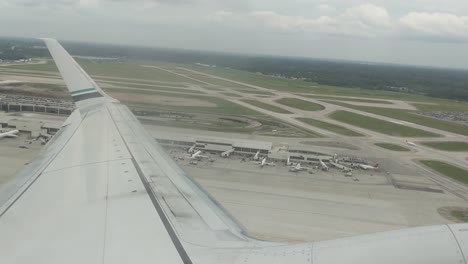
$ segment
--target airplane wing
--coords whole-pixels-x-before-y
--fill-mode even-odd
[[[466,224],[424,227],[321,242],[287,245],[256,240],[247,236],[242,228],[216,201],[181,170],[178,166],[143,128],[127,107],[105,94],[55,40],[44,39],[64,79],[77,107],[56,135],[43,150],[37,159],[28,165],[0,191],[0,263],[15,264],[45,263],[49,264],[60,263],[113,263],[201,263],[205,264],[230,263],[254,264],[281,263],[294,264],[301,263],[357,263],[361,264],[388,263],[465,263],[468,255],[468,228]]]

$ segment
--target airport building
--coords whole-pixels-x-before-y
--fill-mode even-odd
[[[308,147],[300,145],[290,145],[288,151],[289,157],[291,161],[297,162],[301,162],[306,163],[310,162],[314,163],[319,162],[319,160],[326,162],[327,162],[334,157],[330,155],[314,151],[312,151],[310,147]]]
[[[158,135],[156,140],[162,145],[168,147],[177,147],[190,148],[195,145],[195,149],[210,153],[217,154],[225,153],[243,155],[255,155],[259,150],[261,155],[269,155],[272,148],[272,142],[238,139],[228,139],[212,137],[206,137],[194,136],[183,134],[176,134],[172,133],[170,134],[162,134]]]
[[[67,116],[71,114],[74,108],[74,103],[68,100],[46,98],[26,96],[12,95],[0,95],[0,110],[7,112],[33,112],[51,114],[63,115]]]
[[[30,133],[31,137],[35,138],[41,135],[54,135],[61,127],[61,122],[43,122],[27,118],[20,118],[7,117],[0,119],[0,125],[2,129],[15,129],[25,133]]]
[[[165,147],[179,147],[189,149],[192,147],[197,150],[201,150],[207,153],[216,154],[223,156],[228,156],[232,154],[244,156],[250,156],[255,155],[258,151],[261,156],[268,156],[269,159],[275,161],[285,161],[289,158],[291,162],[316,163],[320,160],[327,162],[333,158],[333,156],[327,154],[315,152],[310,148],[302,146],[283,146],[279,148],[274,146],[272,142],[242,139],[231,139],[212,137],[193,136],[191,135],[173,133],[169,134],[162,133],[156,136],[158,142]]]

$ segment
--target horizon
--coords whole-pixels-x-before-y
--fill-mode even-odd
[[[257,58],[287,59],[300,60],[320,61],[341,63],[362,64],[381,66],[409,67],[413,68],[460,71],[468,71],[468,65],[465,67],[459,67],[443,66],[423,64],[410,64],[393,62],[377,61],[369,61],[357,59],[348,59],[324,57],[303,57],[291,55],[282,55],[262,53],[252,52],[241,52],[216,50],[185,48],[180,48],[157,46],[119,43],[101,42],[84,41],[69,39],[56,39],[65,46],[68,44],[77,44],[109,46],[132,48],[136,49],[141,48],[188,52],[189,53],[206,53],[215,55],[230,56],[235,56]],[[40,38],[15,36],[8,36],[0,35],[0,39],[19,39],[32,41],[36,40],[40,41]]]
[[[459,69],[468,69],[468,2],[460,0],[446,0],[442,6],[438,0],[421,0],[406,2],[383,0],[352,0],[344,2],[336,0],[293,0],[288,2],[259,0],[188,0],[174,1],[160,0],[118,1],[96,0],[49,0],[40,2],[25,0],[5,0],[0,5],[4,14],[0,19],[0,23],[10,26],[0,28],[0,35],[25,37],[42,36],[83,42],[116,43],[128,45],[234,53],[306,58],[317,58],[424,66]]]

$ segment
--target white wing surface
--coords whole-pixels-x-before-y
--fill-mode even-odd
[[[241,227],[209,195],[187,176],[142,127],[130,111],[116,100],[106,95],[61,46],[56,40],[44,39],[77,105],[77,109],[67,120],[59,132],[41,153],[39,157],[16,176],[0,193],[0,263],[28,264],[33,263],[113,263],[199,263],[204,264],[227,263],[288,263],[359,263],[363,264],[386,263],[465,263],[468,255],[468,226],[464,224],[416,228],[336,240],[292,245],[283,245],[255,240],[244,235]]]

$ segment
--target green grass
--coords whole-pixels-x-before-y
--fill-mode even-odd
[[[169,69],[171,70],[178,73],[185,75],[210,84],[216,86],[224,87],[239,88],[250,88],[250,87],[239,84],[232,82],[227,81],[216,78],[215,78],[201,74],[196,73],[176,68],[178,69]]]
[[[157,80],[150,80],[138,79],[126,77],[121,78],[104,76],[102,75],[90,75],[93,79],[97,81],[108,82],[110,81],[113,82],[128,83],[142,85],[151,85],[168,86],[172,86],[180,88],[188,88],[191,84],[184,82],[168,82]]]
[[[136,62],[101,61],[87,60],[76,60],[80,65],[88,74],[93,75],[107,76],[111,77],[113,76],[123,78],[132,78],[146,80],[150,80],[168,82],[183,82],[196,84],[200,84],[199,82],[174,74],[161,70],[155,68],[143,67]],[[47,64],[29,65],[24,65],[12,67],[12,68],[28,70],[33,70],[49,72],[57,72],[56,64],[50,60]]]
[[[306,92],[310,92],[312,88],[317,85],[314,83],[299,81],[288,80],[284,79],[276,78],[254,73],[232,69],[225,68],[221,67],[206,67],[195,65],[179,65],[182,67],[204,73],[213,75],[224,78],[246,83],[246,84],[283,91]]]
[[[341,122],[356,126],[373,131],[393,136],[404,137],[438,137],[439,135],[433,133],[418,129],[398,124],[358,114],[353,113],[346,111],[339,110],[331,114],[330,117],[331,118]]]
[[[36,83],[27,83],[24,85],[33,87],[35,88],[51,90],[62,91],[68,91],[65,85],[54,84]]]
[[[325,109],[322,105],[306,101],[300,99],[292,98],[285,98],[277,100],[276,101],[277,103],[292,107],[298,109],[308,111],[319,111]]]
[[[433,128],[454,133],[468,136],[468,126],[463,124],[442,120],[417,114],[415,111],[404,110],[396,109],[373,107],[357,106],[335,101],[326,101],[329,103],[367,112],[392,118],[409,122]]]
[[[226,92],[222,92],[221,94],[231,97],[234,97],[241,98],[242,96],[238,94],[234,93]]]
[[[389,150],[395,151],[406,152],[411,150],[407,148],[399,145],[388,143],[375,143],[376,146]]]
[[[18,69],[25,70],[42,71],[49,72],[58,73],[58,70],[54,62],[52,61],[47,61],[47,63],[43,64],[33,64],[15,65],[11,65],[5,68],[8,69]]]
[[[456,210],[454,210],[450,212],[450,215],[455,218],[461,222],[466,223],[468,223],[468,212],[466,211]]]
[[[426,166],[446,176],[463,183],[468,185],[468,171],[462,168],[446,163],[441,161],[431,160],[421,160],[420,162]]]
[[[383,104],[393,104],[393,103],[388,101],[371,99],[361,98],[338,97],[328,96],[314,95],[310,95],[304,94],[302,96],[320,100],[336,100],[341,101],[360,102],[364,103]]]
[[[179,98],[196,99],[209,102],[214,104],[218,107],[188,106],[178,106],[159,104],[137,103],[130,101],[120,100],[124,103],[130,106],[135,107],[139,107],[152,108],[162,110],[166,110],[178,112],[184,112],[207,113],[211,114],[214,113],[218,114],[235,115],[246,115],[250,116],[263,115],[255,111],[232,102],[216,97],[191,94],[174,93],[157,91],[133,91],[130,89],[124,89],[112,88],[110,89],[103,89],[107,92],[112,93],[112,91],[117,92],[134,94],[138,94],[159,95]]]
[[[267,91],[258,90],[254,89],[246,90],[247,89],[243,89],[241,90],[235,90],[238,92],[242,93],[246,93],[258,95],[266,95],[270,96],[275,94],[272,93]]]
[[[111,83],[116,87],[127,88],[131,89],[132,88],[143,89],[147,90],[164,91],[171,92],[188,93],[205,94],[207,93],[199,90],[188,89],[184,88],[178,88],[166,86],[153,85],[149,85],[129,84],[124,84],[108,82],[107,81],[104,83]],[[100,82],[99,80],[98,83]]]
[[[390,91],[374,90],[357,88],[329,86],[306,81],[282,79],[244,71],[220,67],[205,67],[197,65],[164,63],[152,61],[127,61],[123,62],[111,61],[98,62],[91,60],[79,60],[80,65],[91,75],[100,75],[119,76],[131,78],[138,78],[150,80],[165,80],[192,83],[199,84],[198,82],[175,75],[170,77],[165,74],[157,73],[156,76],[152,76],[149,67],[141,73],[136,72],[134,68],[138,68],[140,64],[155,65],[173,70],[177,67],[181,67],[224,78],[230,79],[248,84],[281,91],[285,91],[299,93],[311,93],[323,95],[331,95],[361,97],[381,99],[403,99],[407,101],[424,102],[438,102],[436,99],[420,95]],[[50,72],[57,72],[57,69],[53,61],[43,65],[17,65],[7,67],[13,69],[23,69],[36,70]],[[200,78],[209,83],[217,83],[223,86],[232,87],[250,87],[238,84],[205,76]],[[195,78],[202,75],[195,73],[190,73]],[[181,73],[188,73],[181,69],[175,69]],[[109,69],[104,69],[109,65]],[[349,99],[355,101],[357,99]]]
[[[225,78],[234,80],[248,84],[280,91],[285,91],[297,93],[311,93],[325,95],[352,96],[357,97],[364,97],[382,99],[399,99],[404,98],[404,100],[419,101],[425,102],[433,98],[420,95],[390,91],[376,90],[346,87],[339,87],[319,84],[312,82],[297,80],[291,80],[267,76],[260,74],[227,68],[219,67],[206,67],[195,65],[178,65],[178,66],[205,73]]]
[[[326,122],[313,119],[309,118],[295,118],[298,120],[307,124],[327,130],[335,133],[347,136],[356,137],[364,136],[364,135],[351,130],[344,127]]]
[[[438,99],[434,99],[433,101],[428,104],[418,103],[412,103],[412,105],[416,107],[419,111],[426,112],[440,111],[457,112],[468,112],[468,103],[464,102],[460,102],[452,100]]]
[[[19,71],[15,69],[9,70],[1,69],[0,67],[0,73],[6,75],[28,76],[44,78],[61,79],[62,79],[62,77],[56,73],[50,72],[37,72],[31,71],[33,72],[27,71]]]
[[[421,144],[438,150],[447,151],[459,152],[468,151],[468,143],[466,142],[448,141],[446,142],[422,142]]]
[[[269,104],[253,100],[249,100],[245,99],[246,100],[241,100],[244,102],[260,108],[268,110],[274,112],[284,114],[291,114],[291,112],[279,107]]]

